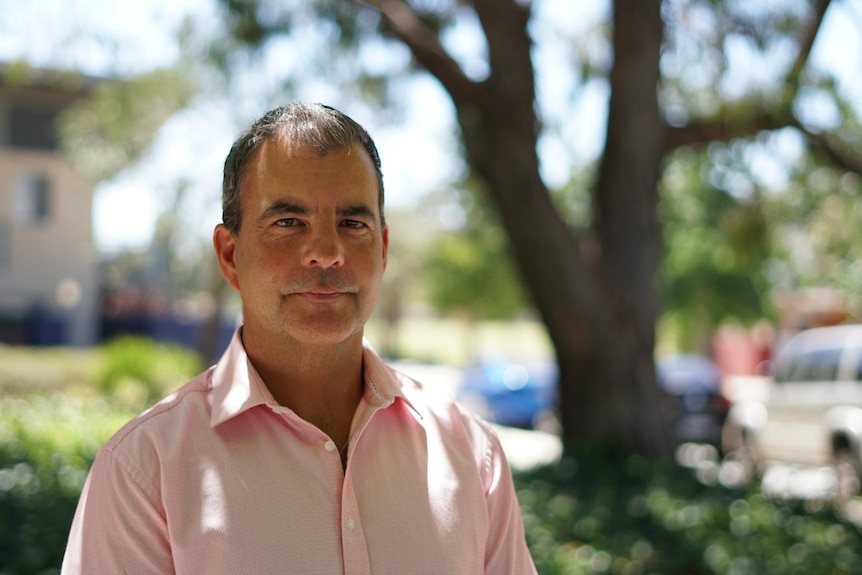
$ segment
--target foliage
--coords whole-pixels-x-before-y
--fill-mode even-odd
[[[63,150],[77,168],[97,181],[110,178],[123,169],[139,160],[150,148],[156,132],[171,115],[188,104],[194,92],[194,88],[187,73],[177,69],[157,70],[131,78],[101,83],[94,88],[93,93],[64,112],[60,118],[59,129]]]
[[[100,446],[123,424],[154,399],[170,391],[200,371],[200,362],[193,352],[173,345],[159,344],[143,338],[126,336],[115,340],[95,350],[0,348],[0,388],[4,392],[0,407],[0,574],[52,573],[60,566],[73,514],[88,470]]]
[[[862,568],[862,535],[858,526],[845,519],[830,506],[768,500],[754,488],[743,491],[701,484],[689,470],[620,453],[584,450],[548,467],[515,475],[528,543],[541,575],[604,573],[626,575],[660,573],[664,575],[713,574],[822,574],[859,573]]]
[[[129,410],[91,396],[84,398],[61,392],[52,392],[47,395],[30,395],[24,398],[5,397],[0,403],[0,572],[7,574],[24,574],[53,572],[59,567],[79,494],[94,456],[101,444],[133,414]]]
[[[857,317],[862,317],[862,296],[858,287],[862,282],[862,222],[862,179],[859,175],[829,168],[810,165],[811,158],[805,158],[782,195],[768,198],[765,208],[772,223],[771,232],[778,250],[769,267],[770,281],[779,288],[790,290],[798,288],[817,287],[835,288],[846,294],[849,311]]]
[[[494,214],[493,208],[481,193],[468,185],[458,189],[459,204],[464,213],[464,223],[459,229],[440,234],[430,247],[423,271],[423,283],[427,286],[425,294],[429,302],[439,313],[461,312],[473,319],[501,319],[510,317],[526,307],[524,291],[511,254],[505,231]]]
[[[665,252],[662,267],[662,298],[664,321],[676,323],[676,332],[679,336],[678,347],[691,350],[689,346],[710,341],[714,329],[729,317],[750,323],[769,315],[769,284],[764,273],[771,251],[768,223],[760,199],[753,194],[739,196],[739,190],[711,174],[723,168],[714,156],[723,156],[719,146],[709,152],[684,149],[669,157],[662,182],[659,215],[662,225]]]
[[[423,272],[427,279],[429,303],[438,311],[443,313],[462,312],[473,318],[496,319],[511,317],[513,313],[523,308],[523,293],[511,260],[506,250],[505,234],[498,226],[488,226],[480,229],[443,235],[435,242]]]
[[[122,336],[105,344],[103,366],[96,383],[102,391],[135,407],[141,407],[170,393],[201,371],[203,367],[199,358],[194,352],[178,345],[155,342],[147,338],[135,336]]]

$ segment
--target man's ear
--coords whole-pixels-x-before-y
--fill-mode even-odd
[[[236,236],[223,224],[218,224],[214,230],[213,239],[213,243],[221,272],[231,287],[239,293],[239,284],[236,261]]]

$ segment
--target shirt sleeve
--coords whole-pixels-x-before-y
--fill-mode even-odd
[[[132,474],[118,462],[112,451],[102,448],[91,469],[81,495],[71,529],[61,571],[62,575],[109,573],[162,574],[174,573],[164,512],[154,493],[147,493]]]
[[[486,499],[489,518],[489,534],[486,548],[485,565],[485,575],[535,575],[537,572],[526,543],[523,521],[513,482],[511,470],[496,433],[489,426],[488,431],[491,437],[486,472]]]

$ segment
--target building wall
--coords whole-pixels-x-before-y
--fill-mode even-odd
[[[52,328],[59,333],[48,334],[50,342],[77,345],[91,345],[97,338],[98,312],[97,255],[92,239],[92,184],[68,165],[54,148],[39,145],[40,138],[24,147],[9,139],[10,114],[26,109],[29,101],[37,114],[62,106],[63,101],[42,90],[25,95],[21,90],[7,90],[0,86],[0,162],[0,319],[31,318],[33,314],[53,318]]]

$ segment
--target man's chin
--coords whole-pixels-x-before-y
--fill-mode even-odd
[[[319,325],[309,326],[302,329],[296,329],[297,326],[287,331],[286,335],[288,339],[298,344],[321,347],[332,346],[337,346],[352,340],[357,340],[361,341],[363,333],[363,326],[358,326],[346,327],[343,322],[336,325]]]

